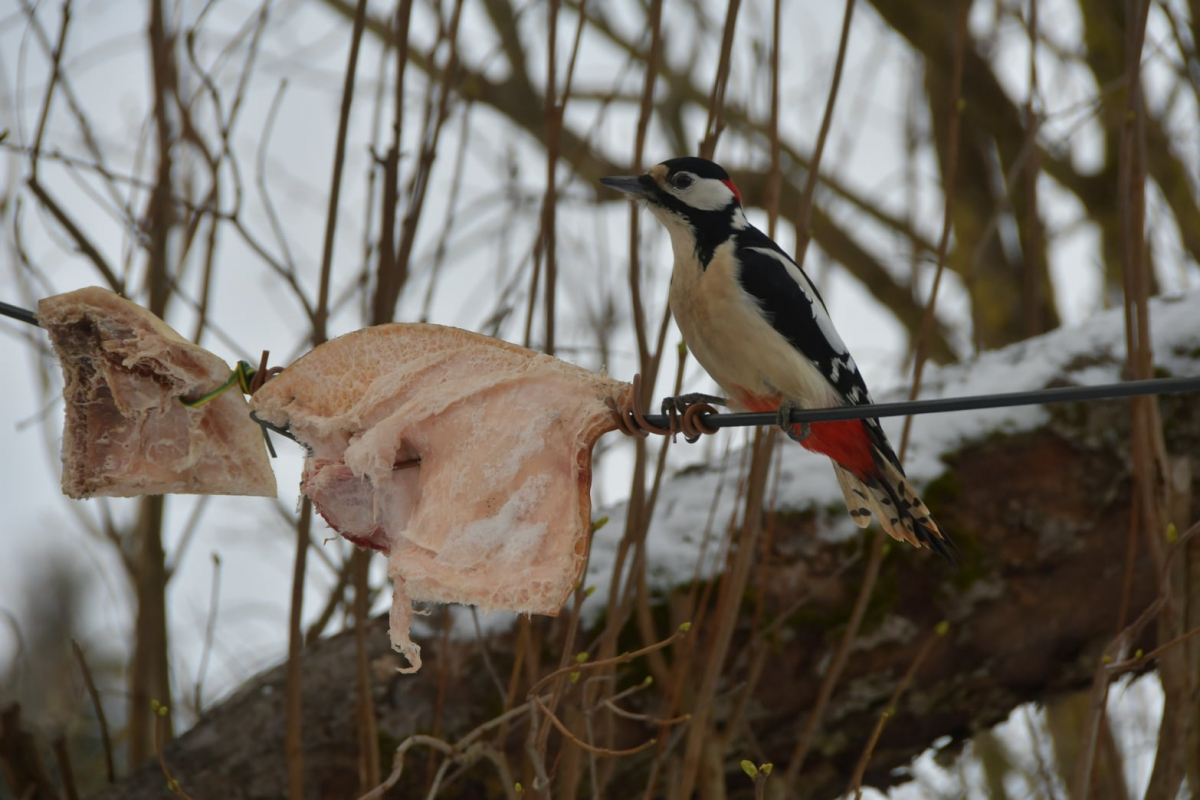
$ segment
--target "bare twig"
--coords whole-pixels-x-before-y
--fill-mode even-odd
[[[78,641],[72,640],[72,647],[79,665],[99,725],[102,745],[105,758],[106,775],[109,783],[113,783],[115,779],[113,749],[106,718],[99,694],[92,675]]]
[[[395,286],[397,293],[406,280],[409,272],[411,255],[424,206],[442,131],[450,112],[450,101],[456,80],[459,76],[458,35],[463,6],[463,0],[456,0],[448,29],[443,31],[439,25],[439,43],[443,36],[448,42],[448,53],[438,86],[436,107],[432,101],[433,86],[429,88],[430,96],[425,116],[421,151],[409,186],[408,210],[404,218],[396,261],[397,276],[389,286]],[[432,59],[437,47],[436,43],[428,56]],[[394,302],[388,313],[394,312]],[[384,307],[377,301],[376,308]]]
[[[529,713],[533,705],[533,698],[527,702],[505,712],[475,728],[452,745],[438,738],[419,734],[414,734],[400,743],[395,752],[392,771],[380,785],[360,797],[359,800],[378,800],[398,782],[403,772],[404,756],[411,747],[418,744],[435,748],[450,757],[455,758],[468,753],[474,744],[482,735],[495,728],[505,725],[514,719]]]
[[[562,142],[562,127],[563,113],[570,90],[569,85],[564,88],[562,102],[558,99],[557,80],[557,35],[560,0],[549,0],[547,28],[547,71],[544,106],[546,157],[546,180],[541,218],[540,257],[545,267],[544,341],[542,350],[548,354],[553,354],[555,350],[556,298],[557,291],[557,174],[558,158]],[[579,16],[581,34],[584,15],[582,9]],[[530,303],[531,309],[536,298],[531,297]],[[578,35],[575,43],[577,51],[579,40]]]
[[[221,563],[219,555],[215,551],[212,555],[213,569],[212,580],[210,592],[210,606],[203,647],[194,690],[194,710],[197,717],[202,716],[202,686],[207,671],[208,663],[212,648],[219,602]]]
[[[407,276],[407,265],[399,263],[396,253],[397,242],[396,223],[399,211],[400,179],[400,166],[405,94],[405,76],[409,52],[408,35],[412,9],[412,0],[399,0],[395,18],[395,34],[391,43],[396,47],[396,70],[393,105],[392,142],[383,160],[383,178],[379,256],[371,318],[374,324],[390,321],[395,312],[395,305]]]
[[[780,158],[781,148],[779,132],[780,60],[781,0],[773,0],[773,11],[772,43],[770,60],[771,80],[770,112],[769,119],[769,139],[770,163],[768,172],[765,205],[768,215],[768,236],[775,239],[782,179]]]
[[[57,800],[58,794],[43,764],[37,740],[33,734],[23,727],[20,705],[11,701],[0,708],[0,768],[8,788],[18,797]]]
[[[590,753],[605,757],[616,757],[632,755],[647,749],[656,743],[656,739],[651,738],[642,744],[629,749],[619,750],[597,747],[580,739],[572,733],[542,701],[535,696],[532,700],[547,717],[551,724],[568,740]]]
[[[877,530],[873,534],[872,547],[862,585],[842,639],[827,670],[815,703],[807,718],[784,775],[784,795],[790,795],[806,759],[836,685],[848,659],[851,646],[861,624],[882,564],[885,534]]]
[[[371,683],[370,666],[366,643],[366,632],[370,607],[369,569],[371,552],[367,550],[355,550],[350,559],[354,597],[353,603],[356,662],[356,694],[360,759],[360,774],[364,788],[379,784],[381,773],[378,740],[378,729]]]
[[[69,752],[64,736],[57,736],[51,743],[52,749],[59,772],[60,779],[66,800],[79,800],[79,794],[75,779]]]
[[[699,773],[699,766],[703,747],[713,736],[711,720],[719,683],[723,674],[747,583],[750,575],[758,538],[762,532],[764,501],[775,437],[774,430],[759,431],[755,435],[750,457],[750,467],[747,475],[743,518],[736,551],[721,580],[716,612],[715,629],[711,634],[695,699],[692,704],[693,721],[687,733],[679,797],[690,797]]]
[[[1090,788],[1101,725],[1111,679],[1110,665],[1123,663],[1131,646],[1147,625],[1154,621],[1170,601],[1173,589],[1170,581],[1163,579],[1156,597],[1133,622],[1117,633],[1104,650],[1094,671],[1092,685],[1089,691],[1089,714],[1080,737],[1082,744],[1079,757],[1076,761],[1073,788]],[[1174,562],[1189,544],[1200,535],[1200,523],[1195,523],[1167,549],[1163,558],[1162,575],[1169,575]],[[1172,640],[1162,647],[1178,644]]]
[[[942,231],[938,247],[936,271],[915,347],[914,370],[909,399],[915,400],[920,391],[924,367],[928,356],[930,339],[936,317],[935,311],[941,279],[945,266],[952,226],[961,116],[963,110],[962,81],[966,44],[969,35],[967,21],[970,3],[965,0],[959,0],[959,7],[955,43],[955,54],[948,113],[949,118],[947,151],[943,174],[944,207]],[[912,424],[910,417],[905,420],[898,452],[900,460],[904,460]]]
[[[367,0],[358,0],[356,7],[347,64],[345,72],[335,148],[324,239],[318,299],[313,321],[312,342],[315,347],[327,340],[327,323],[329,308],[329,295],[340,192],[350,114],[354,93],[357,62],[366,16]]]
[[[30,155],[31,178],[36,177],[42,144],[56,88],[60,80],[62,56],[65,50],[66,39],[71,17],[71,0],[65,0],[62,7],[60,25],[57,42],[51,53],[51,73],[48,85],[43,95],[43,103],[35,136]]]
[[[724,103],[731,63],[732,46],[735,34],[738,15],[740,8],[740,0],[729,0],[725,19],[720,57],[708,105],[708,117],[705,128],[705,134],[699,145],[699,153],[702,158],[712,159],[720,136],[724,129],[723,116]]]
[[[634,169],[641,169],[643,163],[645,142],[653,112],[654,92],[661,55],[661,26],[662,0],[651,0],[648,23],[651,37],[650,48],[646,56],[646,71],[634,142],[633,165]],[[645,370],[651,359],[645,321],[645,305],[642,299],[639,224],[639,211],[635,205],[630,205],[630,221],[629,254],[630,261],[629,280],[631,296],[631,309],[639,357],[638,362],[643,375],[649,375],[652,383],[654,374]]]
[[[888,719],[896,714],[899,701],[936,642],[948,632],[948,624],[942,621],[927,638],[903,676],[895,688],[877,722],[858,762],[854,773],[846,791],[847,795],[853,793],[856,800],[862,796],[862,780],[868,764]]]
[[[289,614],[289,636],[285,680],[285,746],[289,800],[304,800],[304,763],[302,725],[302,654],[304,642],[301,626],[303,607],[304,582],[309,545],[312,514],[312,502],[306,497],[302,502],[300,515],[296,525],[296,544]]]
[[[1159,646],[1148,652],[1122,662],[1107,665],[1108,672],[1114,677],[1133,671],[1138,671],[1168,651],[1200,634],[1200,625],[1179,636]]]
[[[83,231],[39,182],[34,174],[27,179],[28,188],[67,233],[81,253],[86,256],[100,273],[111,290],[119,294],[124,293],[124,285],[104,257]]]
[[[687,634],[690,626],[685,627],[659,642],[609,658],[572,664],[554,671],[543,677],[529,689],[530,696],[554,679],[577,671],[587,671],[627,663],[642,656],[665,648],[684,638]]]
[[[820,129],[808,169],[808,173],[795,224],[797,243],[795,262],[803,267],[808,244],[812,237],[810,230],[813,200],[819,173],[819,167],[829,130],[841,80],[851,27],[855,0],[846,0],[838,49],[833,75]]]
[[[165,759],[164,742],[167,735],[166,722],[169,718],[169,707],[161,704],[155,699],[151,704],[151,709],[154,715],[154,750],[161,770],[167,781],[167,789],[184,800],[193,800],[190,796],[181,786],[178,781],[173,775]]]
[[[330,590],[323,608],[316,621],[311,624],[305,633],[304,638],[305,643],[309,644],[321,636],[331,620],[337,609],[345,600],[345,591],[350,579],[349,561],[347,559],[336,572],[337,576],[334,587]]]

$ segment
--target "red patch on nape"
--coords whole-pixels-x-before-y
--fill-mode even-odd
[[[738,203],[741,204],[742,200],[740,193],[732,179],[723,179],[721,182],[728,187],[733,194]]]
[[[876,472],[872,449],[864,424],[860,419],[840,421],[811,423],[808,437],[800,444],[808,450],[827,456],[863,480]],[[736,391],[732,399],[735,403],[752,412],[777,412],[780,404],[779,397],[762,397]],[[800,433],[801,426],[797,425],[792,427],[796,435]]]

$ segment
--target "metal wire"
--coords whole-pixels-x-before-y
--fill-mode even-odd
[[[1200,376],[1153,379],[1087,386],[1060,387],[1021,392],[792,411],[789,422],[801,424],[987,409],[1182,393],[1200,391]],[[618,408],[614,401],[609,405],[618,416],[619,430],[633,436],[684,434],[688,442],[694,442],[703,434],[726,428],[778,424],[778,414],[767,412],[719,414],[710,404],[698,403],[689,405],[680,412],[671,404],[668,414],[643,414],[640,403],[641,375],[634,375],[631,406]],[[247,389],[251,394],[282,369],[278,367],[266,369],[266,352],[256,372],[246,365],[245,375],[254,377]],[[39,324],[35,313],[0,301],[0,314],[35,326]],[[251,413],[252,419],[265,429],[295,440],[291,432],[260,420]]]
[[[1200,391],[1200,376],[1153,379],[1087,386],[1061,387],[1010,393],[864,405],[793,411],[789,421],[794,424],[813,423],[1022,406],[1113,399],[1141,396],[1173,394]],[[703,426],[714,429],[778,424],[777,413],[704,413],[701,418]],[[626,418],[644,420],[648,432],[670,431],[672,414],[642,414],[638,412]]]
[[[0,315],[6,316],[35,326],[39,326],[36,314],[31,311],[0,301]]]

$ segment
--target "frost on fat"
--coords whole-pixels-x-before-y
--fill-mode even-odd
[[[386,553],[394,590],[391,624],[392,645],[409,659],[411,672],[420,667],[419,647],[409,639],[413,601],[457,602],[526,613],[557,614],[580,576],[590,537],[591,446],[616,423],[605,401],[628,402],[629,385],[501,341],[460,330],[431,325],[390,324],[357,331],[316,348],[261,389],[252,400],[259,417],[289,430],[310,448],[303,475],[303,490],[332,528],[357,545]]]
[[[198,398],[217,388],[231,375],[231,369],[221,358],[189,342],[147,310],[105,289],[91,287],[43,299],[38,306],[38,322],[48,333],[63,370],[66,413],[62,452],[64,493],[75,498],[175,493],[276,496],[275,482],[258,426],[248,417],[248,407],[240,391],[230,391],[199,407],[189,409],[179,398]]]

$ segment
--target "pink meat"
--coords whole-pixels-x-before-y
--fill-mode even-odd
[[[330,525],[353,543],[387,553],[394,586],[391,639],[416,670],[420,666],[419,647],[408,638],[413,601],[457,602],[527,613],[556,614],[580,577],[590,536],[591,449],[598,437],[616,426],[605,400],[628,401],[629,385],[492,338],[456,329],[430,325],[391,324],[358,331],[318,347],[265,386],[252,400],[259,416],[277,425],[285,425],[312,450],[304,470],[303,491]]]
[[[91,287],[43,299],[38,306],[38,323],[48,332],[63,371],[66,415],[63,439],[63,492],[75,498],[177,493],[276,496],[275,481],[259,427],[248,416],[249,407],[236,387],[201,407],[189,408],[179,398],[198,399],[224,383],[232,370],[221,358],[187,341],[149,311],[105,289]]]

